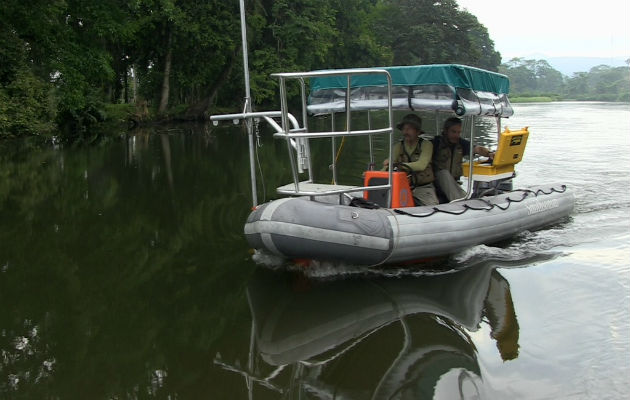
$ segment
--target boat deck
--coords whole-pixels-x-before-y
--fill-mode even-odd
[[[293,182],[276,188],[279,194],[292,195],[300,195],[311,196],[347,193],[355,190],[359,192],[363,189],[359,186],[315,183],[307,181],[299,182],[299,190],[296,190],[296,186]]]

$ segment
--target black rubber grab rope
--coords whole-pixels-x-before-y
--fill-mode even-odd
[[[452,215],[463,215],[467,210],[484,211],[489,211],[496,207],[503,211],[507,210],[512,203],[517,203],[521,202],[527,198],[530,193],[537,197],[540,194],[548,195],[554,193],[564,193],[567,189],[566,185],[561,185],[561,189],[559,190],[552,187],[550,191],[546,192],[542,189],[538,189],[534,191],[527,189],[522,189],[509,193],[522,192],[524,193],[520,199],[513,199],[508,196],[506,198],[507,204],[505,207],[480,198],[474,199],[482,202],[486,204],[486,207],[476,207],[465,204],[462,205],[463,210],[455,211],[444,210],[437,207],[433,207],[431,212],[424,214],[412,214],[399,209],[394,209],[393,211],[399,214],[419,218],[423,218],[431,216],[439,212]]]

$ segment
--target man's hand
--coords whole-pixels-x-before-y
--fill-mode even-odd
[[[475,146],[474,151],[474,153],[487,157],[492,158],[494,157],[494,152],[492,152],[488,149],[486,147],[480,146]]]

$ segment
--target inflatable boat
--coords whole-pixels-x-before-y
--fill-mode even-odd
[[[530,132],[527,127],[518,130],[502,129],[502,120],[514,114],[508,98],[509,82],[505,75],[461,65],[414,66],[331,70],[299,73],[279,73],[271,76],[279,80],[281,111],[255,112],[245,109],[243,113],[211,117],[214,121],[244,119],[250,129],[254,121],[265,119],[275,131],[274,136],[286,141],[293,181],[277,188],[278,195],[285,197],[258,205],[253,139],[250,132],[250,151],[253,209],[244,227],[245,236],[252,248],[290,259],[310,259],[366,265],[413,262],[432,257],[447,255],[478,244],[489,244],[507,239],[525,230],[536,230],[565,219],[572,211],[575,198],[565,185],[557,183],[517,189],[511,188],[516,166],[522,159]],[[407,174],[401,171],[375,171],[371,169],[363,172],[363,186],[338,184],[335,154],[339,148],[338,138],[363,136],[369,141],[369,165],[375,164],[372,140],[378,136],[385,136],[391,161],[394,142],[394,110],[434,113],[436,121],[457,115],[470,125],[470,161],[462,164],[466,185],[466,196],[451,202],[434,206],[415,206]],[[490,118],[497,122],[496,156],[492,161],[474,160],[472,152],[475,143],[474,118]],[[310,142],[315,140],[326,140],[332,144],[331,176],[314,177]],[[287,85],[295,80],[301,91],[301,122],[288,110]],[[310,127],[309,122],[313,116],[327,115],[332,122],[330,131]],[[345,119],[345,130],[337,130],[334,117],[339,113]],[[357,127],[357,115],[365,115],[368,123]],[[379,111],[383,114],[379,124],[373,117]]]
[[[525,230],[538,229],[568,214],[572,209],[573,201],[565,186],[557,185],[517,190],[495,196],[468,200],[434,206],[368,209],[342,205],[334,205],[302,198],[286,198],[264,204],[252,212],[245,226],[246,237],[252,247],[293,259],[308,259],[340,261],[360,265],[374,265],[415,261],[448,254],[479,244],[497,242]]]
[[[514,131],[502,128],[502,119],[511,117],[514,111],[508,99],[509,81],[505,75],[457,64],[345,69],[271,74],[279,83],[280,111],[253,112],[250,92],[244,6],[241,0],[241,21],[245,86],[245,103],[242,113],[212,116],[211,120],[216,124],[223,120],[245,123],[248,132],[252,202],[253,210],[243,228],[249,244],[255,249],[290,259],[310,259],[347,262],[362,265],[409,262],[450,254],[471,246],[501,241],[525,230],[539,229],[566,218],[573,209],[574,197],[562,183],[512,190],[515,165],[522,159],[529,134],[527,127]],[[428,207],[416,207],[407,175],[401,171],[374,171],[375,155],[373,139],[384,137],[388,147],[387,160],[393,160],[395,110],[434,113],[437,128],[440,120],[458,115],[470,126],[468,162],[461,166],[467,181],[466,195],[449,203]],[[277,188],[277,194],[284,197],[259,205],[256,167],[258,158],[254,132],[262,119],[275,131],[274,137],[286,142],[293,181]],[[363,172],[363,185],[343,185],[338,178],[337,158],[344,139],[365,137],[369,144],[369,169]],[[497,129],[497,149],[492,162],[473,159],[475,139],[474,119],[479,117],[495,119]],[[314,172],[311,141],[326,141],[332,146],[330,176],[317,176]],[[328,116],[332,123],[329,131],[310,124],[313,116]],[[339,131],[335,122],[338,115],[345,121],[345,128]],[[358,116],[364,116],[367,124],[357,125]],[[296,90],[301,94],[299,98],[287,96]]]

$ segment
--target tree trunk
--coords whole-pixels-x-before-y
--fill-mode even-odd
[[[166,111],[168,105],[170,86],[170,77],[172,54],[172,32],[169,27],[167,45],[167,49],[164,66],[163,81],[162,85],[160,101],[158,111],[158,115],[163,115]]]
[[[124,80],[124,103],[127,104],[129,103],[129,92],[128,73],[128,66],[125,62],[123,78]]]
[[[132,99],[133,105],[137,103],[138,80],[137,75],[137,63],[133,63],[131,67],[132,81]]]
[[[213,103],[220,89],[230,75],[236,60],[237,52],[235,52],[229,56],[228,61],[217,78],[208,90],[209,94],[201,100],[190,107],[188,109],[186,113],[186,117],[192,119],[205,119],[207,118],[206,114]]]

